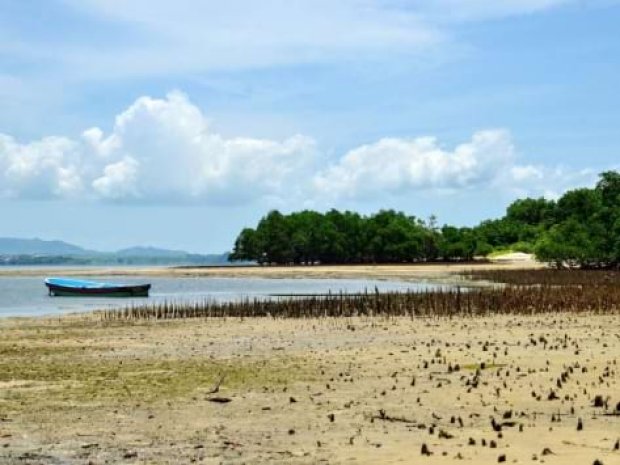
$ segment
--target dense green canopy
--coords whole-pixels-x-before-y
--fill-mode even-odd
[[[620,172],[608,171],[600,175],[600,180],[594,188],[582,188],[569,191],[556,201],[544,199],[519,199],[508,206],[505,216],[499,219],[484,221],[475,227],[436,226],[434,216],[425,221],[393,210],[382,210],[370,216],[364,216],[354,212],[331,210],[326,213],[306,210],[285,215],[273,210],[261,219],[256,229],[246,228],[237,237],[230,260],[252,260],[262,263],[293,264],[380,263],[400,263],[444,260],[451,261],[471,260],[474,256],[484,256],[494,251],[507,249],[535,253],[539,259],[559,266],[616,267],[620,266]]]

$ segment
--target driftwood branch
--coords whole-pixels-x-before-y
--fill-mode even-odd
[[[212,388],[208,391],[207,390],[207,394],[214,394],[219,392],[221,384],[222,384],[225,378],[225,374],[221,374],[219,378]]]
[[[371,415],[370,418],[371,422],[375,420],[379,420],[391,422],[398,422],[410,424],[417,424],[416,420],[412,420],[405,417],[394,416],[388,415],[382,408],[377,415]]]

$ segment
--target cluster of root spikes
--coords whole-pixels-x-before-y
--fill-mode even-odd
[[[370,292],[359,294],[330,294],[303,296],[286,296],[266,298],[248,298],[227,302],[208,300],[197,302],[168,302],[136,305],[122,309],[102,310],[98,314],[104,321],[149,319],[153,320],[187,318],[252,317],[303,318],[368,316],[448,317],[499,314],[537,314],[555,312],[585,313],[583,312],[608,313],[620,312],[620,283],[615,283],[619,276],[601,273],[594,277],[578,274],[574,278],[567,275],[573,271],[551,278],[546,275],[538,275],[546,282],[521,283],[528,279],[517,269],[508,279],[503,275],[496,280],[512,281],[520,284],[510,283],[504,286],[470,288],[452,287],[428,290],[384,293]],[[550,269],[549,274],[558,272]],[[486,275],[483,279],[488,280],[490,276]],[[559,280],[566,284],[558,284]]]

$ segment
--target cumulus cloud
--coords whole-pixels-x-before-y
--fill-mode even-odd
[[[65,197],[71,196],[82,189],[82,183],[79,166],[80,156],[77,144],[73,141],[64,137],[47,137],[40,140],[26,144],[20,144],[11,136],[0,134],[0,194],[4,197],[15,197],[46,198],[50,196]]]
[[[515,196],[521,197],[534,195],[541,196],[551,199],[557,199],[567,190],[578,187],[590,187],[595,184],[599,173],[596,169],[573,169],[561,166],[550,167],[542,165],[529,165],[517,165],[513,166],[501,177],[501,181],[506,188]]]
[[[335,196],[356,197],[374,195],[378,192],[397,193],[405,191],[427,189],[465,189],[494,182],[502,172],[512,167],[516,156],[509,132],[505,130],[487,130],[475,133],[470,141],[459,145],[452,150],[443,149],[435,137],[422,137],[414,139],[383,139],[373,144],[365,145],[348,152],[336,164],[317,174],[314,180],[315,187],[322,192]]]
[[[593,183],[596,173],[590,170],[578,171],[565,168],[520,163],[510,132],[504,129],[490,129],[473,133],[472,139],[447,149],[434,136],[408,139],[388,138],[354,148],[343,155],[321,165],[319,161],[324,160],[313,139],[298,135],[282,140],[261,139],[244,137],[226,138],[212,131],[204,114],[181,92],[172,92],[164,98],[141,97],[117,116],[109,135],[98,128],[86,129],[79,138],[47,137],[29,143],[20,143],[10,136],[0,134],[0,198],[86,198],[120,202],[241,204],[268,199],[269,203],[294,207],[310,202],[335,204],[344,199],[360,200],[390,196],[410,196],[420,191],[460,192],[473,189],[493,189],[519,195],[546,195],[552,197],[573,186]]]
[[[139,194],[136,188],[136,184],[139,164],[136,160],[130,157],[127,157],[118,162],[106,165],[102,176],[96,179],[92,182],[92,186],[96,193],[105,198],[114,199],[118,199],[126,197],[138,197]]]
[[[163,99],[141,97],[117,117],[112,132],[106,136],[100,128],[92,128],[84,131],[79,141],[63,137],[50,137],[22,145],[10,136],[0,134],[0,195],[4,197],[24,197],[31,198],[84,196],[104,199],[158,202],[183,201],[243,202],[255,197],[281,195],[292,175],[308,168],[314,157],[315,148],[313,139],[301,136],[294,136],[282,141],[247,138],[227,139],[209,130],[208,122],[203,113],[181,92],[173,92]]]
[[[521,163],[510,132],[504,129],[489,129],[474,133],[470,140],[451,149],[444,148],[435,137],[423,137],[411,139],[385,138],[375,143],[361,146],[348,152],[335,163],[315,175],[313,179],[314,190],[324,199],[375,199],[379,197],[412,195],[421,191],[449,194],[456,194],[473,189],[495,192],[506,192],[513,196],[544,196],[548,198],[557,198],[566,190],[579,186],[589,186],[595,183],[598,172],[592,169],[579,170],[558,166],[554,167]]]

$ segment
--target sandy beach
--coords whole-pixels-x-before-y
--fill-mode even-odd
[[[0,276],[47,276],[52,274],[56,276],[80,276],[84,277],[111,276],[146,276],[175,277],[200,276],[204,277],[277,278],[339,278],[354,279],[358,278],[389,279],[412,281],[424,279],[439,280],[453,277],[459,273],[473,269],[479,270],[492,269],[532,269],[543,268],[547,265],[531,260],[517,260],[504,259],[492,262],[456,263],[436,263],[389,265],[324,265],[302,266],[226,266],[178,267],[61,267],[22,267],[0,268]]]
[[[444,319],[372,318],[332,319],[204,319],[116,324],[103,324],[92,315],[47,319],[0,319],[0,464],[163,463],[280,463],[284,464],[347,463],[505,463],[592,464],[596,459],[606,465],[620,463],[620,371],[620,321],[619,316],[552,314],[533,317],[506,316]]]

